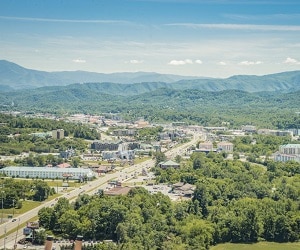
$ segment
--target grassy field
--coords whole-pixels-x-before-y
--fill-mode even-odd
[[[5,218],[5,219],[9,216],[15,215],[12,217],[16,217],[28,211],[32,210],[32,209],[41,205],[41,202],[37,201],[25,200],[27,201],[22,201],[22,208],[18,209],[14,208],[16,209],[11,208],[7,209],[1,209],[1,218],[3,212],[3,218]],[[55,198],[61,196],[56,194],[47,199],[46,201],[49,201],[55,199]]]
[[[220,244],[216,246],[209,248],[212,250],[299,250],[300,248],[300,242],[292,243],[283,243],[265,242],[258,242],[260,243],[250,244],[234,244],[232,243]]]

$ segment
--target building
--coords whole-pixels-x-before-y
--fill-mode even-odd
[[[219,142],[217,145],[217,147],[220,151],[221,150],[225,152],[233,152],[233,147],[234,147],[232,143],[224,141],[223,142]]]
[[[251,133],[256,132],[256,126],[250,125],[245,125],[241,127],[242,131]]]
[[[300,162],[300,155],[294,155],[282,154],[277,152],[277,153],[274,154],[274,160],[277,161],[285,162],[288,161],[295,161]]]
[[[135,129],[115,129],[117,130],[113,130],[112,132],[114,136],[135,136],[137,134],[137,130]]]
[[[102,151],[114,151],[118,150],[120,144],[122,144],[122,141],[118,140],[119,141],[94,141],[91,145],[91,149]]]
[[[284,145],[281,145],[279,148],[279,152],[283,154],[294,155],[300,155],[300,144],[288,144]]]
[[[279,152],[276,152],[274,155],[274,160],[276,161],[280,161],[284,162],[289,161],[295,161],[300,162],[300,144],[288,144],[284,145],[281,145],[279,148]]]
[[[28,178],[51,179],[62,179],[65,177],[64,176],[68,175],[69,179],[78,180],[82,179],[82,178],[86,177],[90,179],[94,177],[96,175],[95,174],[92,170],[88,169],[80,168],[67,168],[45,167],[20,167],[10,166],[12,167],[7,167],[0,169],[0,173],[10,177]]]
[[[52,136],[52,132],[37,132],[35,133],[31,133],[32,136],[33,134],[33,136],[42,138],[51,137]]]
[[[60,157],[65,158],[63,159],[68,159],[76,155],[76,154],[75,150],[71,148],[72,149],[68,149],[64,151],[61,151],[60,153]]]
[[[63,139],[64,137],[64,130],[62,129],[56,129],[58,130],[53,130],[52,133],[52,138],[55,139]]]
[[[104,174],[109,172],[113,170],[113,166],[111,165],[99,165],[96,170],[96,171],[98,174],[99,175],[103,174],[104,172]]]
[[[299,136],[300,134],[300,129],[295,128],[294,129],[290,129],[286,130],[292,132],[293,136]]]
[[[205,130],[210,131],[226,131],[227,129],[227,127],[204,127]]]
[[[256,132],[259,134],[271,135],[278,136],[288,136],[292,137],[293,135],[293,131],[287,131],[289,130],[284,131],[276,130],[264,129],[260,129]]]
[[[214,150],[213,149],[213,143],[211,142],[202,142],[204,143],[199,143],[199,149],[204,150],[204,149],[210,151]]]
[[[159,165],[162,169],[173,168],[177,169],[180,168],[180,164],[170,160],[167,160],[169,161],[159,163]]]
[[[141,119],[135,122],[135,126],[136,128],[140,128],[151,127],[151,126],[148,121],[143,120],[145,119]]]
[[[173,193],[174,193],[184,196],[191,197],[194,193],[194,191],[196,187],[195,185],[192,185],[188,183],[179,182],[174,184],[173,183],[172,190],[173,188]]]

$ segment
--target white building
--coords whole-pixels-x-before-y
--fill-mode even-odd
[[[283,154],[296,155],[300,155],[300,144],[288,144],[284,145],[281,145],[279,148],[279,152]]]
[[[284,145],[281,145],[279,148],[279,152],[276,152],[274,155],[274,160],[276,161],[280,161],[284,162],[289,161],[295,161],[300,162],[300,144],[288,144]]]
[[[283,162],[290,161],[295,161],[300,162],[300,155],[291,155],[285,154],[275,153],[274,158],[275,161],[279,161]]]
[[[91,178],[95,176],[95,174],[92,170],[88,169],[80,168],[68,168],[46,167],[22,167],[10,166],[12,167],[7,167],[0,169],[0,173],[4,174],[9,177],[30,178],[49,179],[62,179],[66,176],[70,177],[68,178],[78,180],[83,178],[84,177]]]

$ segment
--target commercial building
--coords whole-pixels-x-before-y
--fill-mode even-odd
[[[4,174],[7,176],[11,177],[28,178],[51,179],[63,179],[66,175],[70,179],[78,180],[82,179],[86,177],[90,179],[95,176],[95,174],[92,170],[88,169],[80,168],[68,168],[46,167],[24,167],[9,166],[11,167],[7,167],[0,169],[0,173]]]

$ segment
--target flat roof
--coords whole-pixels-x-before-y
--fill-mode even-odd
[[[49,167],[37,167],[19,166],[9,166],[1,169],[0,170],[1,171],[26,171],[43,172],[41,171],[49,172],[53,172],[68,173],[72,172],[73,173],[83,173],[81,172],[87,173],[92,171],[90,169],[80,168],[67,168]]]

